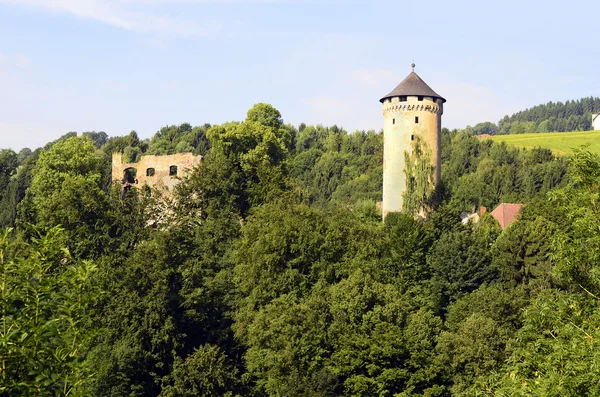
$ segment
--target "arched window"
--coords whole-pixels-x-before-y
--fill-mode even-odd
[[[169,175],[172,176],[176,176],[177,174],[177,167],[176,165],[172,165],[171,167],[170,165],[169,171]]]
[[[146,172],[146,176],[151,177],[155,175],[155,168],[147,168]]]
[[[135,168],[131,167],[124,169],[123,183],[135,183],[137,171]]]

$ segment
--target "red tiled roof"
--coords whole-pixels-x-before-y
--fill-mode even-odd
[[[516,204],[502,203],[492,211],[491,214],[499,223],[503,231],[505,229],[516,220],[518,214],[523,204]]]

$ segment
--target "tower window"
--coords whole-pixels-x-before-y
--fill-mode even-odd
[[[393,120],[393,124],[395,124],[395,117]]]
[[[155,175],[155,168],[147,168],[146,172],[146,176],[151,177]]]
[[[424,97],[422,96],[418,96],[418,101],[423,101]]]
[[[177,167],[176,165],[172,165],[171,167],[170,165],[169,171],[169,175],[172,176],[176,176],[177,174]]]
[[[414,135],[415,134],[411,135],[411,141],[414,141]]]
[[[415,123],[419,123],[419,118],[417,115],[415,118]]]
[[[400,102],[405,102],[407,101],[407,97],[405,96],[400,96],[399,99]]]

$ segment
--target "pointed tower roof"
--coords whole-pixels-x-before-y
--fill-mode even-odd
[[[413,71],[393,90],[379,101],[383,103],[385,99],[403,96],[428,96],[438,98],[445,102],[447,101],[430,88],[414,71],[415,63],[412,64]]]

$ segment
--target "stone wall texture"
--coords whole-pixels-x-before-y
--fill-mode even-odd
[[[400,101],[397,96],[383,101],[384,129],[383,197],[383,216],[390,212],[402,212],[404,195],[406,188],[405,159],[405,151],[412,155],[412,144],[415,136],[420,136],[422,142],[426,144],[431,151],[431,162],[435,169],[434,183],[438,183],[441,178],[441,117],[443,113],[443,104],[442,100],[430,97],[423,97],[423,101],[419,101],[417,96],[408,96],[406,101]]]
[[[181,153],[170,155],[150,155],[142,156],[138,162],[134,163],[122,163],[122,153],[113,153],[112,158],[112,182],[124,186],[135,186],[139,187],[146,185],[155,188],[161,189],[168,192],[172,192],[179,179],[185,177],[193,167],[201,163],[203,158],[189,153]],[[127,181],[126,174],[126,170],[135,170],[135,176],[132,181]],[[172,167],[176,167],[176,174],[172,175]]]

